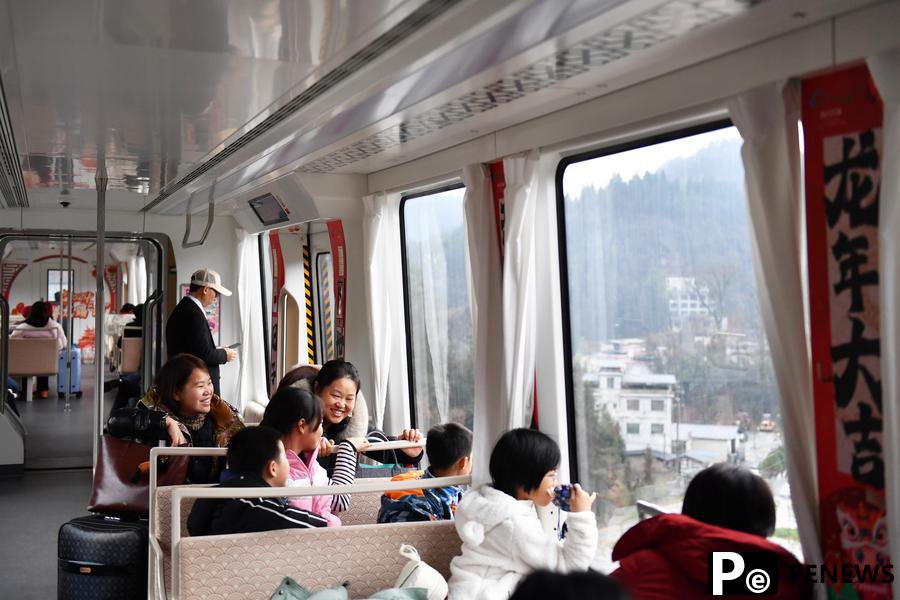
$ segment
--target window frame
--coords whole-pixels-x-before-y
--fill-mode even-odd
[[[400,241],[404,318],[406,349],[409,409],[410,415],[410,428],[417,428],[418,423],[415,390],[414,360],[413,356],[409,291],[409,278],[407,264],[407,248],[405,236],[405,208],[408,201],[466,187],[462,180],[456,180],[439,186],[401,195],[399,210]]]
[[[573,164],[706,133],[735,126],[729,117],[689,127],[679,128],[632,140],[566,156],[558,162],[555,177],[556,199],[557,236],[559,263],[560,291],[562,326],[566,419],[570,481],[580,483],[579,470],[579,459],[577,437],[575,391],[573,365],[573,355],[570,306],[569,273],[565,219],[565,205],[564,178],[567,167]]]
[[[651,398],[650,412],[661,412],[666,413],[666,404],[665,399],[657,399]],[[661,406],[661,408],[655,408],[655,406]]]
[[[641,436],[640,427],[640,422],[626,422],[626,431],[625,435],[634,435]],[[636,431],[631,431],[632,428],[636,429]]]

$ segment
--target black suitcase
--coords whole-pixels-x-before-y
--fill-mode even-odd
[[[147,599],[148,535],[147,521],[124,521],[101,516],[86,516],[74,519],[62,525],[58,535],[58,600],[128,600]]]

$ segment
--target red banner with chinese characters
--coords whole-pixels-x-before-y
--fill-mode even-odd
[[[336,219],[327,222],[327,226],[332,250],[334,279],[335,325],[335,357],[342,360],[345,354],[346,304],[347,282],[346,243],[341,219]]]
[[[269,372],[271,389],[275,389],[277,385],[278,330],[279,316],[279,303],[280,295],[285,283],[285,267],[279,230],[273,230],[268,233],[270,245],[270,254],[272,278],[272,297],[271,306],[272,310],[271,323],[271,346]]]
[[[860,65],[804,80],[802,86],[811,335],[821,534],[824,560],[827,566],[857,565],[880,571],[876,577],[859,577],[854,569],[851,583],[826,581],[831,598],[873,600],[890,599],[891,589],[879,569],[890,562],[884,498],[884,461],[880,343],[878,213],[882,157],[882,104],[866,66]]]

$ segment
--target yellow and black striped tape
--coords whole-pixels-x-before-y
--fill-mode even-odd
[[[310,251],[308,246],[304,245],[303,251],[304,290],[307,339],[308,361],[309,364],[315,364],[315,339],[312,296],[312,283],[311,270]]]

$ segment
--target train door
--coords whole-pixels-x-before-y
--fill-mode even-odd
[[[300,364],[320,364],[343,355],[344,290],[346,283],[343,237],[340,221],[311,223],[261,234],[261,270],[266,300],[264,311],[270,320],[268,326],[272,332],[269,348],[270,358],[269,363],[270,389],[274,389],[276,384],[291,367]]]
[[[7,428],[0,465],[13,470],[92,467],[95,439],[100,433],[110,410],[116,402],[134,402],[148,386],[162,359],[162,325],[168,240],[152,235],[108,234],[104,247],[104,267],[98,283],[96,242],[93,233],[34,232],[26,234],[18,233],[0,234],[0,252],[2,327],[2,378],[6,397],[0,404],[0,424]],[[52,329],[54,340],[42,339],[31,330],[39,326]],[[104,343],[97,344],[98,310],[104,333]]]

